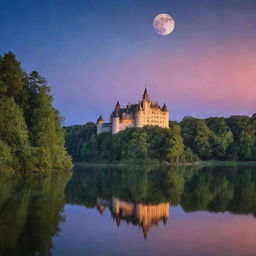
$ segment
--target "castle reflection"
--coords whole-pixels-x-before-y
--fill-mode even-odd
[[[114,167],[88,167],[81,165],[77,165],[74,170],[72,178],[66,188],[66,202],[70,204],[83,205],[89,208],[96,208],[102,213],[107,206],[112,216],[118,225],[123,221],[137,225],[141,227],[146,237],[151,227],[167,221],[169,217],[169,208],[171,204],[173,206],[180,205],[185,212],[199,211],[220,212],[226,211],[237,214],[251,214],[256,216],[256,199],[255,195],[256,187],[256,174],[255,167],[195,167],[191,166],[151,167],[136,166]]]
[[[107,206],[108,207],[112,215],[118,226],[120,225],[121,221],[126,221],[126,223],[131,224],[137,225],[142,228],[145,240],[146,239],[151,227],[153,226],[157,226],[161,220],[165,225],[169,217],[169,211],[170,203],[161,203],[153,205],[147,205],[140,203],[132,203],[126,202],[117,198],[113,197],[112,200],[105,200],[98,197],[97,200],[97,207],[98,211],[102,214]]]

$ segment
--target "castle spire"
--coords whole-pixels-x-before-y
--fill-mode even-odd
[[[149,95],[147,91],[147,88],[145,88],[143,95],[143,100],[148,100],[149,101],[150,100]]]
[[[164,112],[168,112],[168,109],[165,103],[164,104],[162,109]]]
[[[115,107],[116,110],[120,110],[121,106],[118,100]]]

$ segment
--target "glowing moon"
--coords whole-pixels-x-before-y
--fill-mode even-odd
[[[160,14],[156,16],[153,22],[153,27],[155,31],[159,34],[164,36],[168,35],[173,31],[174,27],[175,24],[173,19],[170,15],[166,14]]]

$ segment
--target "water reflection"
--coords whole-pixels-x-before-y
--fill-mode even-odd
[[[185,212],[201,211],[206,210],[210,212],[223,212],[227,211],[237,214],[256,214],[256,174],[255,167],[241,167],[237,168],[231,167],[174,167],[144,168],[140,167],[120,168],[85,167],[81,165],[75,168],[73,177],[66,189],[66,199],[68,203],[83,205],[90,208],[97,208],[101,214],[107,206],[118,226],[122,220],[142,227],[145,238],[146,237],[152,225],[157,225],[161,219],[165,224],[169,216],[169,205],[180,205]]]
[[[133,224],[137,225],[142,228],[145,240],[150,229],[153,225],[157,226],[161,220],[162,220],[165,225],[169,216],[169,203],[161,203],[154,205],[147,205],[139,203],[132,203],[126,202],[117,198],[112,198],[112,200],[105,200],[97,197],[97,208],[101,214],[102,214],[105,209],[105,207],[109,207],[113,218],[116,222],[118,227],[123,219],[125,221],[129,224]]]
[[[115,167],[88,167],[81,165],[76,165],[71,179],[71,174],[45,175],[0,175],[0,255],[83,255],[87,253],[91,255],[130,255],[140,249],[140,255],[167,255],[179,251],[181,255],[234,255],[255,255],[256,246],[253,239],[256,234],[256,224],[254,216],[256,216],[256,167],[223,168],[195,167]],[[241,230],[244,230],[241,237]]]
[[[113,197],[117,197],[128,202],[149,204],[150,203],[159,203],[168,202],[174,205],[181,204],[185,211],[190,211],[205,210],[217,212],[229,211],[235,213],[256,214],[256,200],[255,196],[256,188],[256,171],[255,167],[241,167],[237,168],[229,167],[206,167],[202,168],[186,167],[175,167],[152,169],[138,167],[126,168],[103,168],[76,166],[72,180],[68,184],[66,191],[67,202],[77,204],[84,205],[88,207],[95,207],[97,203],[97,197],[108,199]]]
[[[0,255],[34,255],[38,253],[41,255],[49,255],[49,249],[52,248],[52,237],[59,232],[59,225],[64,219],[62,212],[65,200],[64,195],[64,190],[67,183],[71,176],[70,174],[60,175],[47,175],[43,176],[31,175],[10,175],[0,174]]]

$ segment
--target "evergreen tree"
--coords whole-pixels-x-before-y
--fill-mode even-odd
[[[4,54],[4,56],[0,57],[0,93],[1,95],[5,95],[11,97],[11,96],[15,97],[15,100],[18,100],[20,94],[22,90],[24,84],[23,81],[23,73],[20,66],[20,62],[16,61],[16,56],[11,52],[6,53],[8,54]]]
[[[0,168],[13,166],[12,169],[26,171],[37,171],[57,169],[65,169],[71,167],[71,160],[67,155],[64,145],[64,131],[61,126],[61,118],[57,110],[52,107],[52,99],[49,88],[46,84],[46,80],[34,70],[29,76],[22,72],[19,62],[16,60],[15,55],[10,52],[0,58],[0,149],[2,149],[0,153]]]

